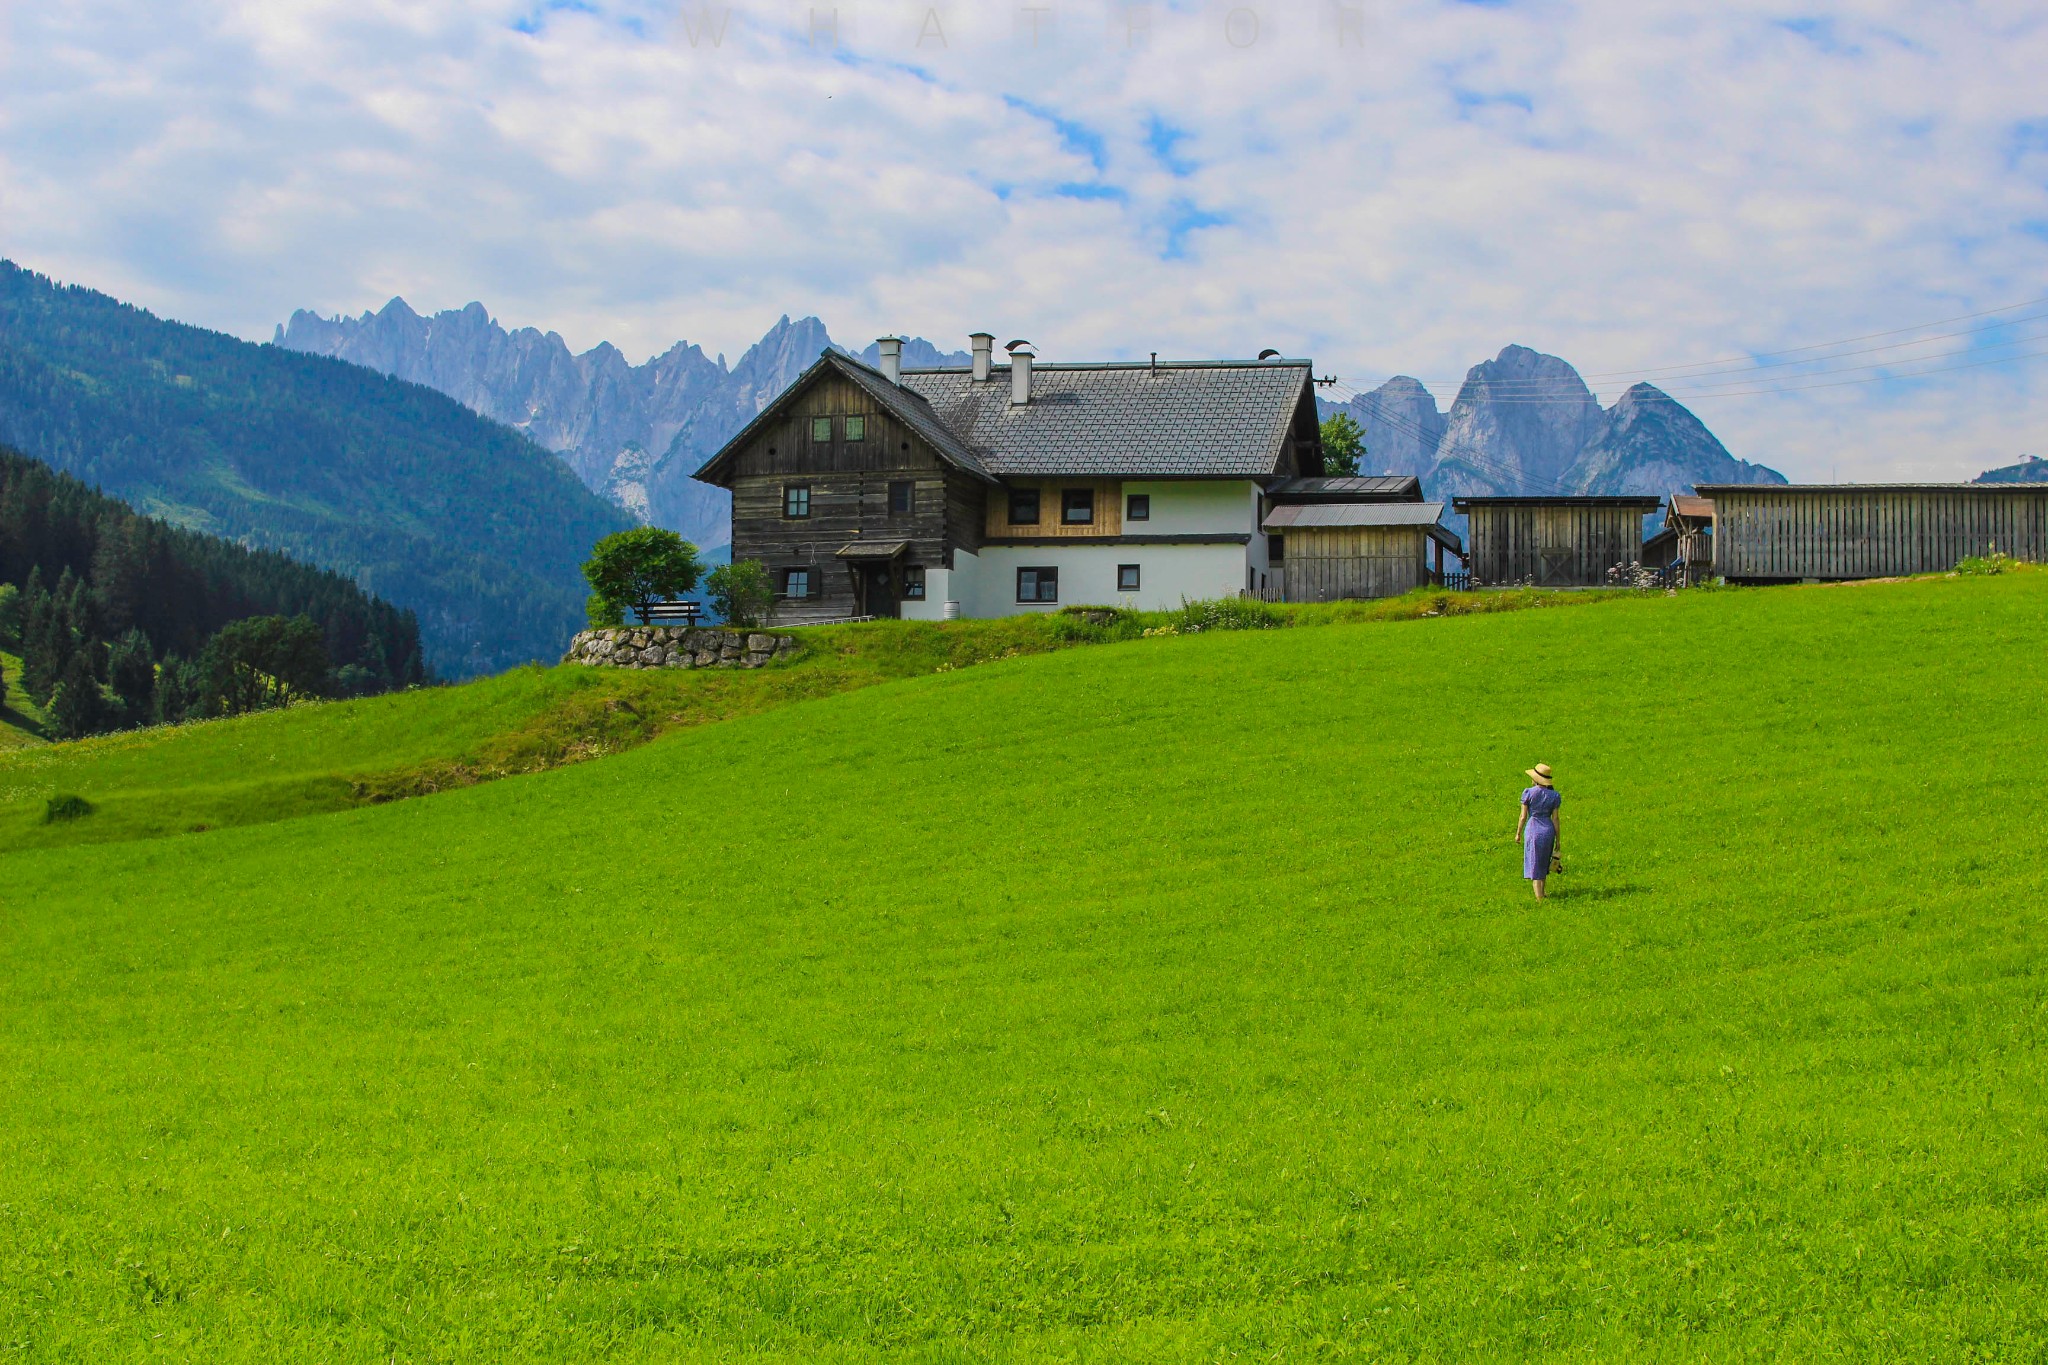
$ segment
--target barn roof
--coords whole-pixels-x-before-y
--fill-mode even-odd
[[[1268,497],[1275,502],[1309,503],[1314,502],[1422,502],[1423,495],[1419,478],[1409,475],[1383,475],[1377,476],[1298,477],[1287,480],[1269,489]]]
[[[1661,499],[1653,495],[1519,495],[1515,496],[1458,496],[1453,499],[1453,509],[1462,513],[1470,507],[1514,506],[1587,507],[1629,508],[1650,512],[1662,506]]]
[[[1711,519],[1714,514],[1714,503],[1710,497],[1673,493],[1668,500],[1669,511],[1676,516],[1697,519]]]
[[[2025,493],[2040,495],[2048,492],[2048,485],[2011,483],[1991,484],[1968,482],[1944,483],[1884,483],[1699,485],[1697,492],[1712,497],[1752,493],[1813,495],[1833,493],[1972,493],[1976,494]]]
[[[1289,429],[1311,393],[1311,366],[1307,360],[1071,364],[1039,363],[1032,368],[1030,402],[1018,406],[1010,402],[1010,366],[993,366],[990,380],[975,382],[968,367],[904,370],[901,386],[926,401],[936,418],[997,476],[1089,476],[1126,478],[1262,478],[1283,472]]]
[[[1271,509],[1261,525],[1268,531],[1290,528],[1426,526],[1437,524],[1445,506],[1441,502],[1383,503],[1282,504]]]

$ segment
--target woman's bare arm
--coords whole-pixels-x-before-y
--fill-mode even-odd
[[[1528,817],[1528,810],[1525,802],[1520,806],[1514,836],[1517,842],[1521,841],[1523,833]]]

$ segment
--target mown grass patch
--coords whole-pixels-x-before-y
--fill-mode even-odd
[[[46,743],[43,714],[22,687],[20,679],[21,661],[17,655],[0,652],[0,670],[4,670],[5,686],[0,691],[0,753],[39,746]]]
[[[0,937],[0,1337],[24,1360],[1878,1360],[2036,1360],[2048,1349],[2048,885],[2030,793],[2047,761],[2048,577],[2009,574],[1866,588],[1719,593],[1380,628],[1213,633],[995,662],[699,727],[616,757],[422,800],[176,840],[5,855]],[[1559,770],[1570,873],[1534,904],[1509,839],[1522,769],[1541,758]]]

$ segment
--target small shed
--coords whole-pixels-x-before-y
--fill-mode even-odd
[[[1711,485],[1698,490],[1715,501],[1715,572],[1737,583],[1840,580],[1947,571],[1963,558],[1999,552],[2030,561],[2048,561],[2048,484],[1949,484],[1779,485]]]
[[[1396,596],[1429,583],[1442,583],[1442,554],[1462,555],[1458,537],[1440,524],[1442,502],[1289,502],[1271,509],[1261,525],[1268,535],[1272,568],[1280,574],[1280,601],[1309,602]]]
[[[1712,499],[1693,494],[1673,493],[1668,499],[1665,526],[1644,542],[1641,560],[1644,566],[1666,572],[1671,577],[1688,585],[1711,576],[1713,559],[1712,544],[1714,505]]]
[[[1604,585],[1609,569],[1641,562],[1643,518],[1663,506],[1655,496],[1509,496],[1454,498],[1453,510],[1468,517],[1471,574],[1475,584],[1510,584],[1528,581],[1543,587],[1587,587]]]

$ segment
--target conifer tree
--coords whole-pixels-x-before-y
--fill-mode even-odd
[[[139,630],[131,628],[111,648],[107,667],[109,684],[117,699],[121,713],[119,720],[124,726],[137,727],[149,724],[153,716],[156,687],[156,671],[152,652],[147,639]]]
[[[93,676],[88,657],[83,651],[76,651],[72,656],[54,690],[49,709],[50,722],[60,739],[74,739],[101,732],[107,728],[108,710],[97,679]]]

